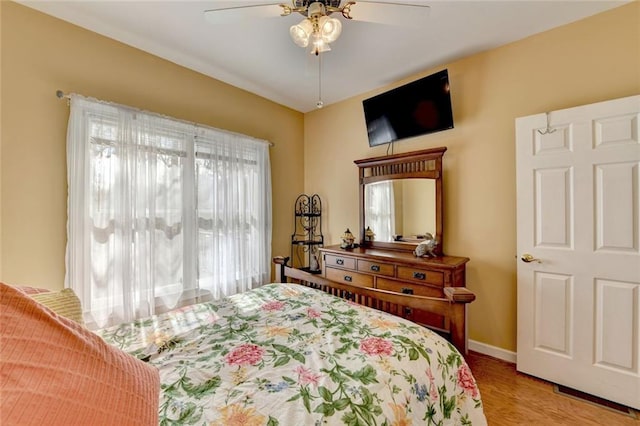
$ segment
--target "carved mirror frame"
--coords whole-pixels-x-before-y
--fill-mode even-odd
[[[398,250],[413,251],[418,243],[413,243],[397,241],[390,242],[374,241],[365,241],[365,186],[370,183],[398,179],[435,179],[435,224],[436,228],[434,236],[439,243],[435,251],[438,256],[443,256],[443,193],[442,160],[446,146],[418,151],[363,159],[354,161],[359,169],[359,207],[360,229],[360,244],[365,247],[380,248]]]

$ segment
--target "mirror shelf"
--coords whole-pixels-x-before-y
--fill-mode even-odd
[[[431,149],[364,159],[354,161],[359,169],[359,202],[360,224],[360,242],[362,246],[408,251],[413,251],[418,243],[423,239],[428,231],[439,243],[435,251],[438,256],[443,256],[443,205],[442,160],[446,147]],[[366,237],[366,231],[369,226],[376,236],[372,240]]]

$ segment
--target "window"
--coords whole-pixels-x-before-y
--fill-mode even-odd
[[[268,145],[263,141],[122,107],[72,96],[67,144],[68,148],[69,213],[66,286],[73,288],[81,299],[88,324],[100,327],[134,319],[178,306],[204,293],[216,298],[244,291],[269,281],[270,275],[271,217],[271,196]]]

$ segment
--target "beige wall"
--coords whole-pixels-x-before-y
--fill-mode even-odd
[[[2,103],[0,100],[0,282],[2,277],[2,234],[3,236],[2,227],[2,222],[1,218],[2,208],[3,203],[2,202],[2,167],[1,169],[2,161],[2,134],[1,130],[2,126]],[[1,24],[3,15],[2,12],[3,9],[0,4],[0,48],[1,50],[2,44],[2,33],[3,33]],[[0,97],[2,92],[2,55],[0,51]]]
[[[468,287],[476,293],[477,299],[469,308],[469,329],[471,339],[509,350],[516,350],[516,204],[514,120],[518,117],[621,97],[640,93],[640,2],[635,3],[492,50],[426,70],[394,85],[394,87],[445,68],[449,69],[455,126],[452,130],[398,142],[394,151],[403,152],[441,146],[449,147],[444,157],[445,234],[444,249],[447,254],[470,257],[467,272]],[[327,243],[338,243],[340,233],[346,228],[358,230],[358,172],[353,160],[385,154],[386,146],[369,148],[361,102],[365,98],[389,89],[391,85],[305,115],[305,192],[320,194],[326,207],[325,236]]]
[[[65,139],[69,108],[54,96],[57,89],[111,101],[272,141],[277,145],[271,149],[273,196],[273,254],[288,254],[292,206],[297,195],[303,191],[303,114],[109,39],[12,2],[0,1],[2,41],[0,183],[0,279],[6,282],[36,285],[54,289],[63,287],[66,237],[66,182]]]

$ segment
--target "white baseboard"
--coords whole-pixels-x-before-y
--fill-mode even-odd
[[[480,342],[472,340],[468,340],[468,348],[469,350],[483,354],[515,364],[517,360],[517,353],[510,351],[494,346],[490,345]]]

